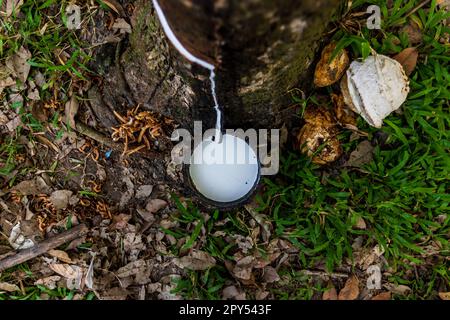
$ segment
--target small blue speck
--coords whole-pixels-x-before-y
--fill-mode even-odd
[[[106,159],[109,159],[112,153],[112,150],[108,150],[105,154]]]

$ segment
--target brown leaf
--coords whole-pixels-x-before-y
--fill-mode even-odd
[[[255,295],[255,300],[263,300],[267,298],[271,292],[267,291],[258,290]]]
[[[383,292],[371,298],[373,299],[370,300],[391,300],[391,293],[388,291],[384,292]]]
[[[412,290],[411,288],[405,285],[397,285],[389,283],[384,286],[390,291],[395,294],[401,295],[405,295],[409,294]]]
[[[147,267],[147,265],[146,261],[141,259],[130,263],[119,269],[116,273],[118,277],[123,278],[135,275],[139,273],[144,271]]]
[[[69,190],[58,190],[53,192],[49,198],[55,208],[55,209],[60,210],[67,208],[71,199],[73,192]]]
[[[52,276],[51,276],[40,279],[34,282],[34,285],[41,285],[46,287],[51,290],[55,289],[57,286],[57,282],[61,280],[61,277],[56,275]]]
[[[25,83],[28,77],[29,72],[31,68],[27,61],[32,57],[30,52],[26,48],[22,46],[14,55],[7,59],[6,64],[10,69],[14,71],[18,79],[23,83]]]
[[[312,157],[312,162],[321,165],[325,165],[336,161],[342,154],[342,148],[340,142],[337,138],[339,132],[336,127],[329,128],[313,125],[306,123],[302,128],[297,136],[298,147],[302,153],[307,155],[308,157]],[[320,148],[321,152],[317,152]]]
[[[270,266],[267,266],[264,268],[263,281],[267,283],[271,283],[278,282],[280,279],[280,277],[277,272],[276,269]]]
[[[405,49],[395,56],[393,58],[401,64],[405,72],[408,76],[412,74],[412,73],[416,67],[418,56],[418,52],[417,48],[413,47]]]
[[[2,75],[2,71],[0,68],[0,94],[2,93],[5,88],[12,86],[16,84],[16,82],[13,78],[6,75]],[[1,69],[1,65],[0,67]]]
[[[66,284],[68,289],[81,289],[84,285],[83,281],[84,272],[83,268],[75,265],[63,264],[54,263],[49,265],[49,268],[58,274],[66,278]]]
[[[110,289],[103,293],[101,297],[99,298],[102,300],[125,300],[127,297],[129,292],[126,289],[118,287],[116,287],[111,289]]]
[[[343,95],[339,95],[333,94],[331,96],[333,103],[336,117],[341,125],[345,125],[347,124],[351,125],[356,126],[357,122],[355,113],[346,106]]]
[[[54,249],[50,250],[47,253],[53,257],[55,257],[59,260],[65,263],[73,263],[73,261],[72,261],[67,253],[61,250],[57,250]]]
[[[17,285],[8,283],[6,282],[0,282],[0,292],[3,291],[11,292],[20,291],[20,289]]]
[[[372,161],[374,148],[368,140],[363,140],[350,155],[349,159],[344,165],[344,166],[349,167],[355,167],[360,168],[366,164],[370,163]]]
[[[354,228],[361,230],[365,230],[366,228],[367,227],[365,222],[363,218],[361,217],[359,217],[356,222],[354,226]]]
[[[331,43],[324,48],[321,55],[321,58],[316,67],[315,71],[314,80],[314,84],[318,87],[322,87],[329,86],[337,82],[343,75],[345,71],[349,64],[349,59],[347,51],[344,49],[340,51],[334,59],[330,63],[330,59],[336,47],[336,43]]]
[[[216,264],[216,260],[206,252],[198,250],[194,250],[190,255],[182,257],[176,262],[179,267],[197,271],[198,270],[206,270],[212,267]]]
[[[439,292],[438,294],[441,299],[444,300],[450,300],[450,292]]]
[[[305,111],[304,116],[305,124],[297,135],[297,148],[303,153],[311,157],[313,162],[317,164],[324,165],[335,161],[342,155],[342,148],[338,139],[337,138],[339,131],[337,128],[337,124],[333,114],[328,108],[321,106],[309,106]],[[322,150],[317,153],[318,149]]]
[[[41,177],[36,177],[36,178],[32,180],[28,180],[20,182],[20,183],[11,189],[18,192],[22,195],[30,195],[49,194],[51,191],[51,189]]]
[[[71,128],[76,128],[76,126],[75,117],[78,112],[79,105],[78,101],[75,96],[72,96],[70,100],[65,104],[65,110],[66,124],[69,124]]]
[[[344,288],[340,291],[338,296],[338,300],[355,300],[358,298],[359,294],[359,281],[357,277],[355,276],[351,276],[346,282]]]
[[[135,196],[138,199],[144,199],[150,196],[153,190],[153,185],[141,185],[137,190]]]
[[[253,275],[252,272],[253,269],[256,261],[255,257],[251,256],[247,256],[238,260],[235,266],[231,270],[233,275],[240,280],[251,280]]]
[[[132,31],[130,24],[128,24],[123,18],[119,18],[117,19],[116,19],[112,27],[113,30],[120,30],[120,33],[131,33]]]
[[[225,300],[245,300],[246,296],[245,292],[239,289],[236,286],[232,285],[234,286],[229,286],[223,289],[222,294],[222,298]]]
[[[76,266],[72,266],[68,264],[64,264],[54,263],[49,265],[50,269],[57,273],[66,278],[73,279],[78,277],[79,275],[78,269],[73,267],[78,267]]]
[[[163,200],[159,199],[153,199],[149,201],[146,206],[146,210],[151,213],[155,213],[164,208],[167,206],[167,202]]]
[[[113,220],[111,225],[111,229],[116,230],[121,230],[125,228],[128,224],[129,221],[132,217],[132,215],[129,215],[121,213],[122,214],[115,215],[113,216]]]
[[[121,4],[116,0],[103,0],[102,2],[105,4],[118,14],[124,16],[125,14],[124,10]]]
[[[326,289],[323,294],[322,299],[323,300],[338,300],[338,297],[337,292],[334,286],[331,283],[331,286]]]

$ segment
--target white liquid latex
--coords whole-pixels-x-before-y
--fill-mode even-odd
[[[195,148],[191,159],[191,163],[189,168],[191,179],[196,189],[208,199],[219,202],[231,202],[239,200],[248,194],[258,181],[259,171],[259,165],[257,161],[257,155],[247,142],[235,136],[224,134],[220,143],[208,140],[204,141]]]

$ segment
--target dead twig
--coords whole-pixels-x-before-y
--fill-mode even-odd
[[[112,139],[106,136],[92,128],[80,122],[76,122],[76,130],[80,133],[100,143],[113,149],[113,150],[122,152],[123,146],[122,148],[122,144],[114,142]]]
[[[310,276],[317,276],[327,278],[348,278],[349,276],[348,274],[342,273],[329,273],[322,271],[317,271],[305,270],[300,271],[305,275]]]
[[[47,252],[60,246],[65,243],[81,237],[87,233],[88,229],[86,225],[81,224],[48,239],[41,242],[30,248],[19,251],[15,254],[0,260],[0,272],[25,262],[41,255]]]

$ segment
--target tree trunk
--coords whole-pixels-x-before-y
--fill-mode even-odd
[[[226,128],[275,128],[292,118],[292,112],[289,90],[296,87],[307,89],[311,82],[311,67],[319,38],[342,0],[280,0],[276,1],[260,0],[219,0],[215,1],[199,0],[158,0],[171,27],[179,40],[191,53],[215,65],[217,70],[217,90],[220,105],[223,109]],[[133,30],[126,50],[118,56],[117,63],[109,72],[102,94],[103,100],[110,109],[121,111],[139,104],[144,108],[169,116],[186,128],[192,128],[194,120],[202,120],[206,129],[214,126],[215,116],[207,70],[186,60],[167,40],[150,0],[139,0],[132,21]],[[100,119],[107,128],[115,121],[110,115]]]

